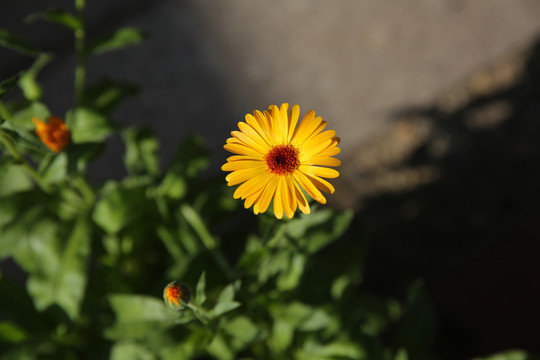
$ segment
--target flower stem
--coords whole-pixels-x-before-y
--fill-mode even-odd
[[[80,106],[82,104],[86,74],[85,67],[85,35],[84,16],[85,0],[75,0],[75,5],[78,17],[80,21],[81,27],[75,30],[75,42],[76,58],[77,62],[75,70],[75,78],[74,82],[75,96],[75,102],[76,106]]]
[[[196,211],[190,206],[184,203],[180,207],[181,213],[197,234],[205,247],[212,255],[217,263],[228,277],[232,279],[234,272],[227,259],[217,245],[217,243]]]
[[[0,140],[4,145],[9,152],[13,157],[23,168],[29,177],[33,179],[41,189],[45,192],[50,193],[51,189],[45,184],[38,173],[27,161],[20,153],[16,148],[9,137],[4,134],[0,128]]]

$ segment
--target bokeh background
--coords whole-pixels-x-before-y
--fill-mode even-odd
[[[300,105],[303,113],[313,108],[342,139],[342,173],[329,206],[356,209],[357,216],[347,238],[363,266],[363,287],[399,298],[405,296],[406,287],[413,279],[422,279],[430,291],[438,324],[432,346],[443,359],[469,358],[511,348],[540,351],[540,266],[538,260],[540,249],[540,4],[537,0],[412,0],[390,1],[344,0],[191,0],[114,0],[86,1],[89,40],[120,26],[136,26],[148,32],[148,39],[141,45],[88,60],[88,83],[107,76],[140,86],[140,91],[117,109],[113,116],[119,124],[149,125],[160,139],[162,156],[166,164],[180,141],[189,134],[201,133],[214,156],[209,172],[218,172],[227,155],[221,145],[247,112],[283,102]],[[44,22],[21,24],[29,12],[53,7],[72,8],[72,1],[20,0],[1,4],[0,25],[23,35],[36,46],[55,52],[57,58],[39,75],[45,91],[45,102],[60,117],[73,105],[73,41],[68,31]],[[121,140],[111,137],[104,156],[91,166],[91,179],[97,184],[124,175]],[[0,48],[0,79],[29,67],[33,59]]]

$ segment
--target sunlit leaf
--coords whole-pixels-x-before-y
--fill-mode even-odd
[[[126,47],[136,45],[143,41],[147,36],[144,32],[136,28],[128,27],[124,28],[118,29],[112,33],[105,36],[99,39],[90,46],[88,52],[90,54],[99,54],[110,51],[115,50],[121,49]]]
[[[19,85],[23,92],[25,98],[31,101],[37,101],[41,99],[42,95],[42,90],[40,86],[37,81],[37,77],[40,72],[53,58],[52,54],[46,53],[41,53],[34,62],[32,66],[26,71],[22,74],[19,80]]]
[[[53,23],[64,26],[73,30],[76,30],[82,28],[82,24],[81,21],[69,12],[58,9],[52,8],[43,12],[39,12],[31,14],[25,18],[25,22],[28,23],[32,22],[38,19],[42,19],[47,21]]]
[[[145,189],[140,186],[135,188],[119,188],[115,191],[111,191],[100,199],[96,205],[92,216],[94,221],[107,232],[111,234],[116,233],[131,223],[140,218],[146,213],[152,209],[145,194]]]
[[[96,110],[102,113],[107,114],[113,110],[120,101],[127,97],[137,93],[137,87],[133,85],[109,80],[110,79],[105,79],[87,88],[85,91],[83,102],[83,106],[85,106]]]
[[[70,110],[66,116],[66,121],[71,133],[72,141],[75,143],[98,142],[102,141],[113,132],[114,128],[109,119],[104,115],[91,109],[85,108],[77,108],[74,110]]]
[[[16,164],[7,163],[6,161],[0,161],[0,198],[14,193],[23,191],[28,190],[34,187],[34,185],[25,171],[22,165]]]

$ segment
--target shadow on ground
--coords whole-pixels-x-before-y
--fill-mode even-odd
[[[540,314],[540,269],[538,262],[540,245],[540,39],[523,55],[524,63],[521,74],[513,83],[485,94],[470,98],[449,111],[439,104],[425,108],[406,109],[398,115],[427,120],[432,131],[399,166],[431,168],[437,170],[438,178],[408,191],[382,194],[365,199],[349,235],[350,252],[362,252],[364,260],[362,288],[400,297],[405,296],[407,286],[416,278],[423,279],[436,313],[436,331],[429,346],[433,355],[440,359],[467,359],[507,349],[518,348],[539,352]]]

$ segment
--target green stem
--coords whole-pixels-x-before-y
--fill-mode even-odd
[[[217,245],[216,241],[210,233],[206,226],[195,210],[189,205],[184,203],[180,207],[181,213],[197,234],[205,247],[212,255],[217,263],[229,278],[233,278],[234,272],[228,261]]]
[[[75,92],[75,98],[76,106],[80,106],[83,99],[85,79],[86,75],[85,64],[85,35],[84,16],[85,0],[75,0],[75,6],[77,11],[77,15],[79,19],[81,24],[81,28],[75,30],[75,45],[77,64],[76,63],[74,84]]]
[[[27,161],[19,152],[14,145],[9,137],[4,134],[0,131],[0,140],[4,145],[15,160],[19,162],[29,177],[33,179],[41,189],[45,192],[50,193],[51,189],[45,184],[38,173]]]
[[[75,184],[88,205],[93,206],[96,200],[96,197],[92,188],[88,183],[86,179],[82,176],[78,176],[75,180]]]

